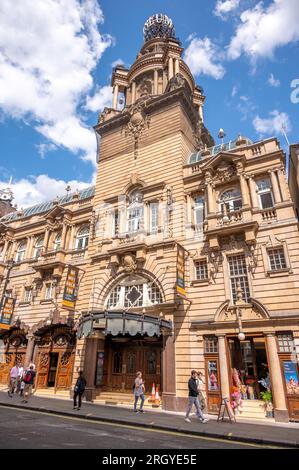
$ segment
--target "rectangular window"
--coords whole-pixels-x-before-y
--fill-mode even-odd
[[[202,226],[204,221],[204,199],[201,197],[196,197],[194,200],[194,222],[196,226]]]
[[[151,203],[150,206],[150,232],[153,233],[157,233],[158,229],[158,214],[159,204],[157,203]]]
[[[279,333],[281,334],[277,334],[278,348],[279,352],[293,353],[295,351],[295,347],[293,338],[292,334],[288,333]]]
[[[208,269],[207,260],[201,260],[195,262],[195,269],[196,279],[199,280],[204,280],[208,279]]]
[[[137,208],[130,208],[128,212],[128,233],[132,233],[137,231],[141,229],[141,224],[143,216],[143,208],[139,207],[135,207]]]
[[[272,208],[274,205],[272,193],[270,180],[267,178],[264,179],[256,181],[257,190],[259,197],[260,202],[260,206],[263,210],[264,209]]]
[[[288,268],[287,267],[283,246],[278,248],[268,249],[267,251],[269,259],[270,271],[275,271],[284,269]]]
[[[242,297],[245,302],[249,302],[250,298],[250,294],[248,278],[246,263],[244,253],[239,255],[228,256],[229,273],[231,286],[231,292],[233,303],[235,303],[237,299],[237,289],[239,285],[242,290]]]
[[[118,235],[119,231],[119,212],[116,208],[114,211],[113,222],[113,235],[114,237]]]
[[[45,297],[46,300],[49,300],[53,298],[53,285],[51,284],[46,284]]]
[[[207,353],[218,353],[218,340],[216,336],[207,336],[205,337],[204,338],[204,352]]]
[[[31,302],[32,298],[32,289],[30,288],[25,288],[24,297],[24,302]]]

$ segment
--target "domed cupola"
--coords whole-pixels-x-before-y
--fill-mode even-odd
[[[171,38],[176,39],[174,26],[172,21],[167,15],[161,14],[155,14],[148,18],[144,25],[143,31],[144,39],[144,43],[152,39],[159,38],[168,39],[166,38]]]

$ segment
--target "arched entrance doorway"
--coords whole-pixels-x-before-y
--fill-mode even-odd
[[[72,379],[72,375],[75,353],[75,343],[76,339],[73,331],[70,327],[62,325],[52,325],[48,327],[46,326],[35,332],[36,342],[38,346],[36,364],[37,362],[37,371],[36,388],[54,388],[54,390],[64,390],[70,388]]]
[[[161,389],[161,355],[163,342],[161,338],[137,335],[133,338],[128,335],[114,337],[110,335],[105,338],[105,345],[104,356],[106,359],[104,363],[103,379],[101,384],[102,390],[120,391],[131,391],[136,375],[136,371],[142,371],[146,392],[150,391],[153,383]]]

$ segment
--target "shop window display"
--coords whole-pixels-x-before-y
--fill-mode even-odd
[[[217,391],[219,390],[218,379],[218,375],[217,362],[215,361],[209,360],[208,363],[208,390],[211,391]]]

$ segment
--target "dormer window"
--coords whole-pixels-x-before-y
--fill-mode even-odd
[[[223,192],[220,197],[220,209],[223,214],[240,210],[242,207],[242,198],[240,190],[237,188]]]

